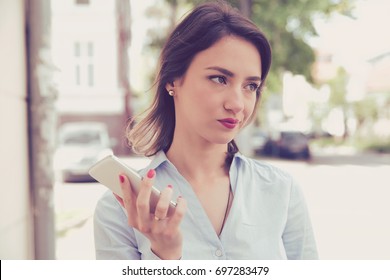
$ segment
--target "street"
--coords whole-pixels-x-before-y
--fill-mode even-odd
[[[316,237],[320,259],[338,260],[343,259],[390,259],[390,159],[390,155],[359,154],[333,155],[327,154],[315,154],[310,162],[285,160],[271,158],[262,159],[289,172],[300,184],[305,195]],[[96,183],[89,183],[67,184],[57,183],[55,187],[55,199],[57,234],[56,253],[57,259],[94,259],[93,229],[92,218],[95,205],[100,196],[105,192],[106,188]],[[125,159],[129,165],[138,168],[145,166],[148,161],[144,159]]]

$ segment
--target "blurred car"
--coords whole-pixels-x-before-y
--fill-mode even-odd
[[[113,153],[112,148],[114,141],[110,139],[107,127],[104,123],[96,122],[77,122],[73,123],[67,123],[62,126],[59,131],[59,141],[54,160],[56,168],[60,170],[62,181],[67,182],[84,182],[95,181],[88,173],[88,170],[95,162],[108,155]]]
[[[269,137],[267,133],[260,129],[255,129],[252,134],[251,137],[251,146],[253,150],[254,154],[258,155],[263,154],[263,151]]]
[[[309,140],[307,136],[301,132],[297,131],[279,131],[276,137],[269,139],[264,146],[263,154],[272,156],[276,156],[290,158],[297,158],[310,159],[311,155],[309,145]]]

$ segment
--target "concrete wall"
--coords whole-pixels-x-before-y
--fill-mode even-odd
[[[0,189],[0,259],[34,259],[33,248],[33,235],[28,173],[28,140],[27,133],[26,72],[24,0],[0,0],[0,127],[0,175],[1,180]]]

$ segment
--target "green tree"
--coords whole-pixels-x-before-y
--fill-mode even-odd
[[[340,67],[336,75],[333,79],[328,82],[329,88],[330,86],[329,108],[340,108],[343,113],[343,122],[345,129],[343,137],[344,139],[348,136],[347,125],[347,120],[349,107],[349,103],[346,98],[348,78],[349,78],[347,73],[345,69]]]
[[[337,72],[336,77],[331,80],[327,83],[330,87],[331,91],[329,100],[329,104],[333,107],[343,107],[347,104],[346,95],[346,90],[348,77],[347,73],[345,69],[340,67]]]
[[[308,43],[308,39],[316,35],[315,29],[313,25],[313,21],[315,17],[325,17],[335,12],[351,16],[355,0],[228,0],[229,3],[238,8],[247,16],[251,18],[263,31],[269,39],[273,50],[273,62],[268,81],[268,89],[272,92],[280,92],[281,88],[281,77],[285,70],[295,74],[300,74],[305,76],[308,81],[312,82],[311,67],[315,59],[314,52]],[[173,26],[178,18],[185,12],[193,6],[206,1],[198,0],[165,0],[166,9],[162,10],[157,7],[150,8],[149,16],[166,17],[170,18],[170,25],[162,31],[161,25],[156,25],[156,29],[151,29],[149,33],[151,41],[149,45],[152,49],[159,50],[163,43],[168,32]]]
[[[265,33],[269,39],[273,50],[273,63],[268,84],[269,90],[279,93],[281,85],[280,78],[284,71],[288,71],[294,74],[299,74],[304,75],[309,82],[312,82],[311,67],[315,59],[314,51],[308,43],[308,39],[317,35],[313,22],[316,17],[326,17],[330,15],[334,12],[339,12],[346,15],[350,15],[352,10],[354,0],[260,0],[252,0],[252,19]]]
[[[378,104],[377,103],[374,98],[370,98],[369,96],[361,100],[357,101],[351,103],[351,108],[356,119],[357,123],[357,131],[359,131],[361,127],[363,127],[364,123],[368,121],[372,121],[374,122],[378,120],[379,110]]]

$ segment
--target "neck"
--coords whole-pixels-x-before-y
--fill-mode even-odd
[[[185,178],[190,181],[196,181],[201,182],[207,180],[219,178],[227,176],[224,166],[226,157],[227,148],[226,144],[201,145],[196,143],[191,142],[179,141],[174,138],[171,146],[167,153],[168,158]],[[189,143],[186,145],[180,144],[182,143]]]

